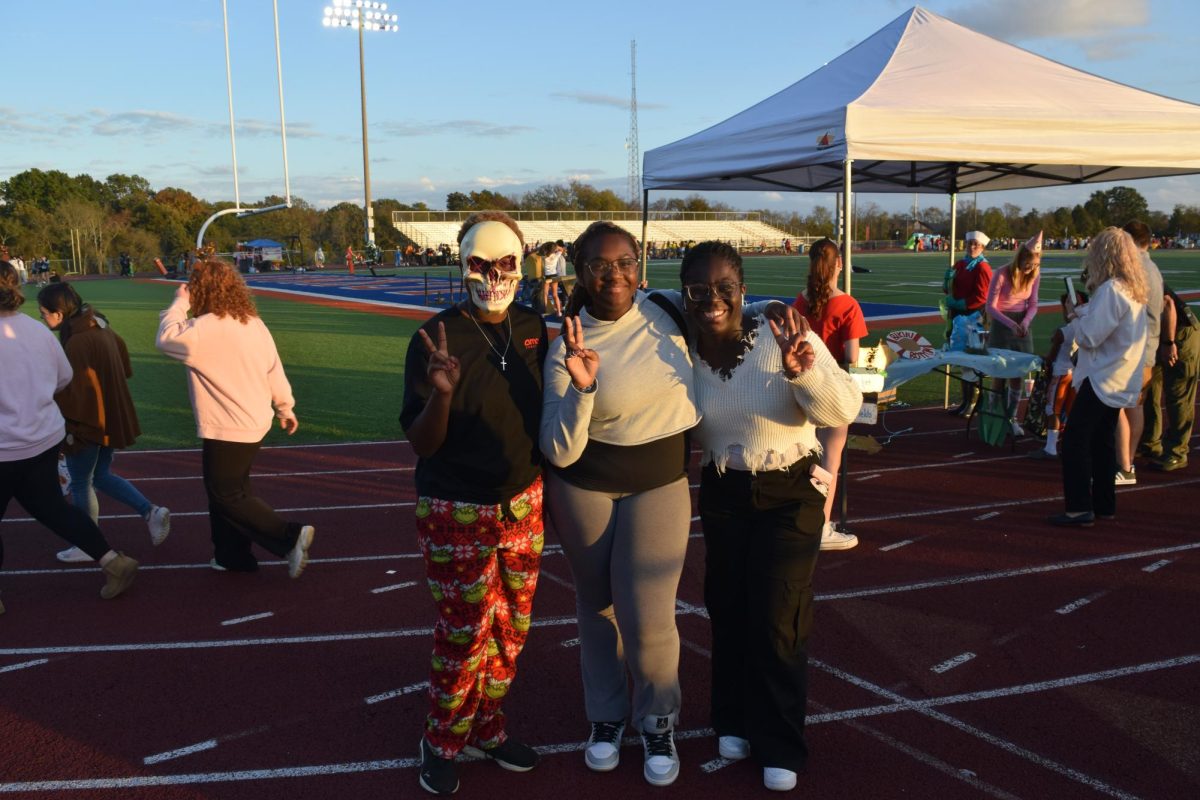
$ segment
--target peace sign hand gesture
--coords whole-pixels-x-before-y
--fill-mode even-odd
[[[448,354],[445,326],[443,322],[438,322],[438,338],[436,346],[424,329],[419,329],[418,333],[426,349],[428,358],[427,377],[436,392],[443,395],[451,395],[460,377],[460,363],[458,358]]]
[[[789,379],[795,378],[800,374],[812,368],[815,362],[815,352],[812,346],[805,338],[806,334],[802,331],[794,318],[790,317],[785,321],[782,331],[774,320],[768,320],[771,331],[780,349],[785,373]]]
[[[578,316],[564,317],[561,331],[565,346],[565,365],[575,389],[582,391],[594,385],[599,366],[599,357],[596,351],[584,348],[584,336],[582,323]]]

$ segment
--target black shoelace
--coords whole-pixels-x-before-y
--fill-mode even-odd
[[[643,733],[647,755],[651,757],[656,756],[664,756],[670,758],[674,758],[674,750],[671,733]]]
[[[595,743],[605,742],[615,745],[619,743],[619,739],[623,727],[621,723],[605,722],[593,722],[591,740]]]

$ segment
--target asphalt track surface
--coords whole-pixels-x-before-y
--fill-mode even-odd
[[[854,550],[823,553],[818,563],[811,659],[808,740],[812,755],[795,797],[1191,798],[1200,795],[1200,603],[1200,532],[1195,521],[1200,485],[1197,467],[1163,475],[1142,467],[1138,485],[1118,488],[1118,518],[1085,530],[1054,529],[1043,520],[1062,508],[1059,466],[1025,459],[1035,440],[1000,449],[986,447],[938,409],[891,410],[870,432],[886,444],[878,454],[849,454],[849,521],[862,543]],[[7,553],[0,588],[8,613],[0,617],[0,795],[25,798],[418,798],[416,746],[424,713],[432,606],[415,546],[411,448],[400,441],[264,449],[254,470],[256,491],[285,515],[317,525],[309,570],[295,582],[266,553],[258,574],[212,572],[198,450],[120,453],[115,468],[173,513],[171,537],[153,549],[142,521],[102,496],[102,524],[111,542],[143,562],[136,584],[115,602],[100,601],[97,568],[59,565],[53,555],[63,545],[12,503],[1,529]],[[631,738],[614,773],[591,774],[582,763],[583,718],[571,573],[549,530],[532,629],[507,706],[511,734],[540,748],[539,768],[522,776],[469,760],[461,765],[462,798],[518,793],[537,798],[769,796],[754,765],[719,759],[707,715],[710,645],[701,592],[704,550],[696,521],[678,601],[684,705],[677,741],[684,768],[675,786],[654,790],[641,777],[641,747]]]

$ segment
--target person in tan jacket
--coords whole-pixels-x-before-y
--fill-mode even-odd
[[[109,327],[106,318],[84,302],[74,287],[66,283],[54,283],[43,288],[38,295],[39,312],[51,330],[57,331],[73,372],[72,382],[54,397],[66,421],[66,436],[63,447],[70,479],[70,490],[74,504],[87,512],[94,522],[100,518],[96,489],[135,510],[147,522],[153,546],[161,544],[169,534],[170,512],[166,507],[154,505],[128,481],[111,470],[115,451],[131,446],[141,432],[136,411],[127,383],[133,372],[125,342]],[[93,558],[75,546],[57,553],[58,560],[66,563],[91,562]]]

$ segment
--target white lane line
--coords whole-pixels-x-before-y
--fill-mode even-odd
[[[1056,609],[1056,613],[1062,615],[1069,614],[1089,604],[1095,600],[1107,594],[1107,589],[1076,600],[1061,607]]]
[[[850,519],[849,523],[858,523],[873,522],[974,511],[981,511],[997,508],[1004,508],[1048,502],[1062,502],[1062,495],[1035,498],[1028,498],[1012,501],[935,509],[929,509],[912,512],[903,512],[886,515]],[[1169,489],[1200,483],[1200,478],[1161,484],[1151,484],[1123,487],[1119,493]]]
[[[1200,549],[1200,543],[1182,545],[1145,551],[1034,566],[984,573],[937,579],[912,583],[817,594],[814,599],[820,601],[847,599],[898,593],[1024,576],[1092,566],[1191,550]]]
[[[554,574],[548,571],[544,567],[539,570],[539,582],[544,578],[549,580],[554,583],[568,589],[574,591],[575,588],[573,583]],[[549,547],[547,548],[542,551],[544,556]],[[562,546],[558,546],[560,551]]]
[[[372,594],[378,594],[395,590],[402,589],[417,585],[418,581],[407,581],[397,584],[379,587],[370,590]]]
[[[250,477],[255,480],[271,478],[315,476],[340,475],[358,475],[371,473],[415,471],[415,466],[403,467],[375,468],[290,472],[268,472],[254,473]],[[134,483],[192,480],[199,480],[203,478],[199,473],[179,476],[165,476],[134,478],[126,479]]]
[[[880,551],[889,551],[900,548],[913,543],[917,540],[913,539],[905,539],[879,548]]]
[[[1159,569],[1172,563],[1174,559],[1164,559],[1155,562],[1142,568],[1143,571],[1149,573],[1157,571]]]
[[[993,511],[977,516],[972,519],[975,521],[981,521],[993,518],[1000,515],[1002,513],[998,511]]]
[[[0,667],[0,673],[7,673],[42,665],[48,663],[48,659],[43,658]]]
[[[866,481],[875,479],[881,477],[882,473],[876,471],[875,473],[856,478],[857,481]]]
[[[868,473],[877,473],[881,474],[902,471],[909,471],[921,469],[930,469],[945,468],[948,464],[943,460],[938,461],[894,467],[870,469],[849,472],[848,475],[852,477]],[[1022,459],[1026,457],[1022,454],[1009,456],[993,456],[957,462],[954,466],[956,469],[964,465],[980,463],[986,463],[990,464],[1007,460]]]
[[[975,658],[976,654],[972,652],[964,652],[931,668],[931,671],[938,674],[942,674]]]
[[[561,642],[560,646],[564,648],[570,648],[579,646],[581,642],[579,638],[571,638],[573,639],[568,639]]]
[[[676,598],[676,607],[679,613],[684,614],[695,614],[705,619],[709,619],[709,614],[707,609],[701,606],[697,606],[689,604],[682,600]]]
[[[959,731],[980,739],[1009,753],[1082,784],[1098,792],[1124,800],[1139,800],[1136,796],[1110,786],[1099,779],[1057,762],[941,712],[919,706],[894,692],[815,659],[811,659],[810,664],[852,684],[897,703],[905,705],[907,709],[948,725]]]
[[[185,747],[146,757],[142,760],[145,765],[151,765],[216,748],[218,744],[217,739],[210,739],[199,743]]]
[[[274,612],[265,612],[257,614],[222,621],[221,625],[226,626],[230,626],[252,621],[269,618],[274,616]]]
[[[807,718],[806,724],[818,724],[916,710],[1030,694],[1088,684],[1178,667],[1200,664],[1200,654],[1193,654],[1169,659],[1013,686],[917,700],[911,700],[812,715]]]
[[[410,443],[406,440],[353,442],[280,445],[263,446],[261,451],[278,450],[287,450],[317,448],[334,448],[339,447],[348,448],[381,446],[402,444],[406,445]],[[137,450],[122,450],[122,461],[134,456],[165,454],[194,453],[202,453],[201,448],[177,448],[173,449]]]
[[[427,689],[430,685],[428,681],[424,681],[415,684],[364,698],[364,702],[369,705],[375,704],[380,702]]]
[[[962,453],[951,456],[951,458],[956,459],[964,458],[968,456],[976,455],[975,451],[968,451],[963,453]]]
[[[718,770],[735,763],[734,761],[723,757],[719,757],[701,765],[701,770],[706,773],[712,773]]]
[[[299,512],[318,512],[380,509],[412,507],[416,505],[415,500],[396,503],[359,504],[348,505],[280,508],[275,509],[278,513]],[[205,511],[178,512],[172,511],[171,516],[174,520],[181,517],[189,517],[208,516],[209,512]],[[100,520],[135,519],[141,519],[139,514],[113,514],[100,516]],[[34,522],[33,518],[20,517],[4,521],[13,523],[22,522]]]

